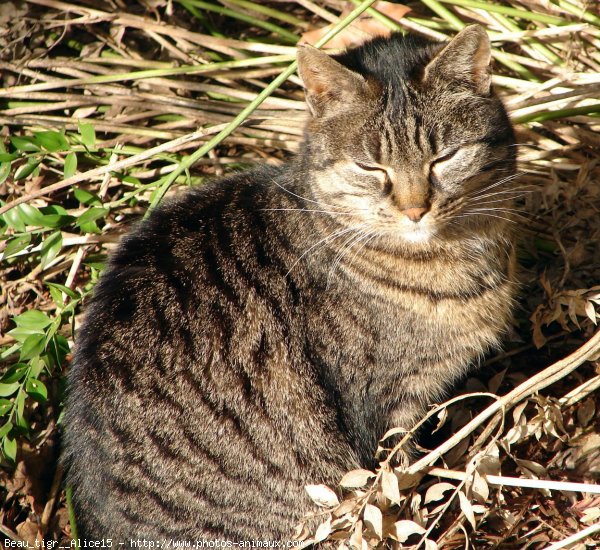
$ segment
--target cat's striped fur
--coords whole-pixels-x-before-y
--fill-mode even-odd
[[[311,482],[335,485],[347,470],[371,465],[378,440],[390,426],[410,427],[429,404],[440,398],[490,346],[495,346],[509,322],[515,286],[509,183],[514,171],[514,136],[503,107],[489,87],[489,43],[482,29],[469,26],[447,46],[398,36],[378,40],[333,59],[313,49],[303,49],[299,61],[312,115],[301,154],[284,166],[243,172],[192,190],[165,204],[123,241],[97,287],[78,339],[65,416],[65,456],[81,537],[129,539],[286,539],[311,505],[303,487]]]

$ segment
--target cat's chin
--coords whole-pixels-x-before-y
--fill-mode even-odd
[[[403,230],[399,232],[399,236],[405,241],[415,244],[421,244],[428,243],[432,240],[434,236],[434,232],[430,229],[418,227],[409,229]]]

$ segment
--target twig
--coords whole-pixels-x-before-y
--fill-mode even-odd
[[[593,534],[600,531],[600,522],[595,524],[594,524],[585,529],[574,534],[559,542],[554,543],[544,549],[545,550],[558,550]]]
[[[490,485],[505,486],[562,491],[578,492],[596,494],[600,494],[600,485],[572,482],[568,482],[548,480],[510,477],[484,474],[480,474]],[[464,472],[436,467],[431,469],[428,473],[435,476],[464,481],[469,476]]]
[[[583,383],[564,396],[559,401],[562,407],[567,407],[571,406],[599,388],[600,388],[600,375],[596,375]]]

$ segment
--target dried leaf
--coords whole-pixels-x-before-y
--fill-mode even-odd
[[[391,32],[387,26],[378,20],[373,18],[369,14],[364,13],[350,25],[327,43],[327,47],[332,48],[344,48],[361,44],[371,38],[378,36],[389,36]],[[384,1],[378,1],[373,7],[390,18],[398,21],[411,9],[403,5]],[[299,43],[314,44],[328,32],[335,25],[331,24],[324,27],[303,33]],[[343,12],[341,16],[347,15],[347,12]]]
[[[527,475],[526,470],[532,473],[538,477],[547,475],[547,471],[545,467],[540,464],[536,462],[523,459],[519,459],[515,458],[515,461],[517,464]]]
[[[478,504],[474,504],[476,505],[472,505],[473,512],[476,514],[484,514],[488,512],[489,511],[488,507]]]
[[[341,504],[333,510],[333,516],[340,517],[353,511],[358,505],[356,499],[346,499],[341,502]]]
[[[347,488],[356,488],[364,486],[370,478],[376,476],[373,472],[363,469],[357,469],[349,472],[345,474],[340,482],[340,486]]]
[[[407,520],[401,520],[394,523],[394,528],[392,532],[393,536],[401,543],[404,543],[411,535],[416,534],[421,535],[425,533],[427,530],[420,525],[413,521]]]
[[[474,497],[480,502],[486,502],[489,496],[489,489],[488,485],[486,481],[479,473],[480,472],[474,471],[471,489]]]
[[[582,515],[580,519],[581,522],[587,524],[592,524],[596,522],[600,516],[600,507],[592,507],[585,510]]]
[[[383,470],[382,475],[382,491],[384,496],[394,503],[400,504],[401,497],[400,496],[398,480],[395,474],[387,470]]]
[[[437,415],[438,421],[436,426],[433,430],[432,433],[436,433],[445,423],[448,417],[448,408],[444,406]]]
[[[471,504],[469,500],[463,492],[459,490],[458,494],[460,503],[460,507],[466,518],[471,525],[473,529],[476,529],[476,525],[474,512]]]
[[[322,541],[326,539],[332,530],[331,525],[331,520],[329,517],[326,521],[319,525],[316,531],[314,538],[314,542],[317,543]]]
[[[445,482],[441,482],[433,485],[427,490],[424,501],[425,504],[429,504],[431,502],[440,500],[444,497],[444,493],[448,491],[455,490],[456,488],[455,486],[449,483]]]
[[[593,302],[589,301],[587,301],[585,305],[585,312],[586,314],[594,324],[595,325],[597,324],[596,315],[596,313]]]
[[[339,505],[339,501],[337,495],[328,487],[324,485],[307,485],[305,488],[309,496],[318,506],[325,507],[331,507]]]
[[[586,427],[590,421],[595,415],[595,404],[593,398],[588,398],[581,404],[577,410],[577,418],[579,423],[582,427]]]
[[[362,529],[363,524],[360,519],[356,524],[351,536],[348,542],[350,547],[355,550],[363,550],[363,544],[365,541],[363,540]]]
[[[402,490],[417,486],[423,476],[419,473],[411,474],[400,468],[395,468],[396,475],[399,489]]]
[[[369,527],[380,540],[383,538],[383,521],[382,514],[381,510],[377,507],[371,504],[367,504],[364,511],[363,517],[365,525]]]
[[[394,435],[401,434],[406,434],[407,432],[408,431],[404,428],[400,427],[396,427],[388,430],[381,439],[380,441],[383,441],[388,438]]]

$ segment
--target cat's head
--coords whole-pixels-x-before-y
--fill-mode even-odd
[[[318,199],[332,211],[343,213],[338,218],[348,225],[359,225],[410,246],[427,246],[446,238],[462,238],[479,230],[488,232],[505,218],[511,195],[504,180],[514,175],[515,159],[514,134],[504,107],[491,88],[489,39],[482,27],[468,26],[447,44],[437,43],[418,38],[395,35],[390,38],[381,38],[333,57],[311,47],[302,47],[298,53],[299,73],[304,83],[310,115],[303,154],[311,167],[312,184]]]

